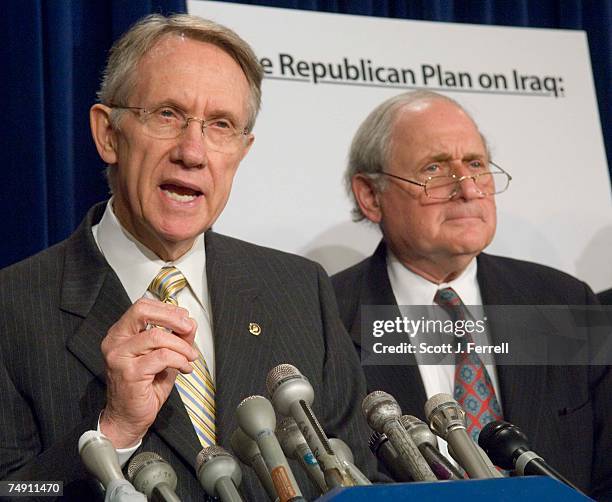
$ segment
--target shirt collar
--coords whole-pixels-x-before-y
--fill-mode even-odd
[[[182,272],[195,296],[201,304],[205,305],[207,287],[205,268],[205,252],[204,233],[198,235],[191,249],[177,260],[173,262],[166,262],[141,243],[122,226],[113,211],[111,198],[107,204],[105,211],[99,223],[92,228],[95,240],[101,252],[122,283],[131,301],[134,302],[145,294],[150,283],[163,266],[174,266]]]
[[[412,271],[402,264],[387,246],[387,269],[391,285],[398,305],[434,305],[433,301],[436,291],[451,286],[459,296],[465,305],[482,305],[480,290],[477,280],[477,259],[472,259],[464,271],[456,278],[450,282],[438,284],[433,283]]]

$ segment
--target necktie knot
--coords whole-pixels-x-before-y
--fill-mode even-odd
[[[461,305],[461,300],[456,292],[452,288],[448,287],[437,291],[434,298],[434,302],[441,306],[454,306]]]
[[[175,267],[169,266],[167,267],[163,267],[150,284],[148,290],[163,302],[178,305],[176,298],[176,295],[188,284],[183,274]]]
[[[454,289],[447,287],[437,291],[434,297],[434,302],[444,309],[453,320],[465,319],[466,317],[465,313],[463,310],[464,305],[459,296]]]

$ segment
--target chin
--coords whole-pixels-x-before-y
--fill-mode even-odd
[[[166,218],[163,224],[158,226],[158,234],[165,240],[171,242],[180,242],[195,238],[197,236],[207,230],[210,226],[207,221],[206,214],[199,217],[180,217]]]
[[[471,255],[476,256],[486,248],[490,242],[485,239],[471,239],[461,242],[457,243],[452,247],[456,255]]]

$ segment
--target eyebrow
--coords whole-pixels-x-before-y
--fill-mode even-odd
[[[422,164],[425,165],[432,162],[447,162],[453,159],[452,155],[445,153],[441,153],[432,156],[424,158]],[[480,153],[470,152],[462,156],[461,161],[468,162],[473,160],[486,159],[487,157],[486,153]]]
[[[238,117],[233,113],[227,110],[214,110],[206,116],[206,121],[218,118],[226,118],[230,120],[235,127],[239,124]],[[191,116],[184,106],[175,100],[170,98],[171,99],[166,99],[152,106],[147,108],[148,109],[153,110],[165,106],[169,106],[177,109],[181,111],[187,115]]]

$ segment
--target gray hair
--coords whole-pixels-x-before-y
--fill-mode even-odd
[[[251,94],[249,106],[249,117],[246,127],[249,132],[253,129],[261,102],[261,84],[263,76],[263,70],[252,48],[232,30],[212,21],[188,14],[176,14],[168,17],[158,14],[152,14],[141,19],[135,24],[115,42],[110,50],[106,67],[104,71],[100,89],[97,94],[99,101],[107,105],[126,105],[136,85],[137,79],[137,66],[144,55],[161,39],[167,35],[174,34],[217,46],[226,52],[239,64],[247,79]],[[117,121],[119,117],[111,115],[111,120]]]
[[[152,14],[141,19],[119,38],[110,49],[107,64],[104,70],[101,85],[97,95],[100,102],[108,106],[115,105],[127,105],[137,83],[137,67],[144,55],[150,50],[164,37],[174,34],[217,46],[230,55],[239,65],[244,73],[250,88],[249,116],[246,128],[249,132],[253,129],[261,103],[261,84],[263,77],[263,70],[252,48],[232,30],[215,22],[187,14],[176,14],[168,17],[158,14]],[[110,117],[111,125],[117,129],[124,110],[112,109]],[[111,192],[114,191],[115,168],[109,165],[106,170],[106,176]]]
[[[380,174],[386,167],[391,150],[391,141],[393,128],[399,111],[406,106],[417,103],[438,100],[444,100],[452,103],[469,115],[455,100],[436,92],[424,90],[419,90],[400,94],[384,101],[371,112],[359,127],[352,141],[349,153],[347,166],[344,176],[344,181],[347,192],[353,203],[352,215],[353,221],[360,221],[366,219],[352,192],[352,178],[359,173],[368,176],[373,182],[376,191],[384,191],[387,179]],[[486,142],[483,136],[483,140],[486,149]]]

